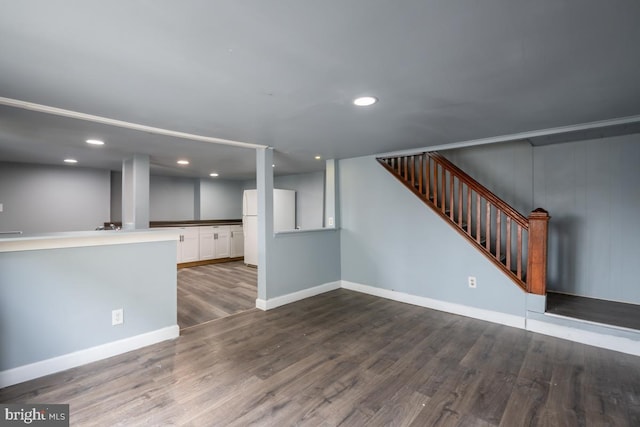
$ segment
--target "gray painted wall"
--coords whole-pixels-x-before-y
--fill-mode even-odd
[[[272,298],[324,284],[340,280],[340,233],[333,229],[306,232],[302,231],[268,236],[273,241],[269,247],[271,251],[269,258],[270,266],[266,289],[267,298]]]
[[[443,151],[444,155],[525,215],[533,208],[542,207],[550,212],[548,289],[582,296],[636,303],[640,303],[640,284],[633,269],[637,252],[634,247],[640,239],[640,228],[634,225],[640,206],[640,169],[637,164],[640,157],[640,135],[632,135],[535,147],[525,143],[498,144]]]
[[[527,141],[522,141],[469,147],[467,148],[439,151],[444,156],[521,213],[526,216],[537,206],[533,206],[533,148]]]
[[[152,175],[150,182],[150,221],[174,220],[213,219],[238,219],[242,217],[242,193],[245,187],[243,181],[220,180],[206,179],[197,180],[188,178],[172,177]],[[111,221],[121,221],[121,172],[111,172],[111,186],[112,190],[111,203]],[[200,217],[196,219],[197,199],[199,190],[200,200]]]
[[[341,226],[341,279],[348,281],[469,306],[522,316],[525,314],[526,294],[520,289],[462,237],[377,163],[374,156],[340,160],[339,167]],[[477,289],[469,289],[467,281],[467,276],[476,276],[478,283]]]
[[[534,203],[550,211],[549,262],[548,287],[558,291],[592,297],[640,304],[640,281],[635,270],[639,252],[637,248],[640,241],[640,228],[637,223],[640,209],[640,134],[538,147],[534,148]]]
[[[176,280],[176,242],[161,242],[0,253],[0,371],[9,369],[167,327],[177,325]],[[111,310],[124,308],[124,324],[111,327]]]
[[[195,179],[188,178],[151,175],[150,180],[150,207],[149,209],[151,221],[188,220],[194,220]]]
[[[115,171],[111,171],[110,174],[111,196],[110,199],[110,217],[112,222],[121,222],[122,218],[122,176],[121,172]]]
[[[110,209],[110,176],[108,171],[82,168],[74,166],[51,166],[0,162],[0,201],[3,205],[3,212],[0,212],[0,231],[22,230],[26,233],[33,233],[92,230],[109,219]]]
[[[238,219],[242,217],[242,198],[244,186],[242,181],[203,179],[200,182],[200,219],[206,220],[213,219]]]
[[[258,299],[266,300],[332,282],[340,280],[340,234],[338,230],[296,231],[274,235],[273,230],[273,195],[274,181],[272,165],[273,161],[273,149],[257,149],[256,154],[258,201]]]
[[[274,177],[274,187],[280,189],[292,190],[296,191],[296,225],[302,229],[317,229],[323,227],[325,174],[324,171],[314,173],[279,176]],[[254,180],[244,182],[244,189],[256,189],[256,184]]]

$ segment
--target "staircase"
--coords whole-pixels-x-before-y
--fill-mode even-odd
[[[548,213],[542,209],[538,208],[525,217],[513,208],[437,152],[425,152],[417,154],[377,158],[378,162],[489,259],[511,279],[514,283],[527,292],[542,295],[546,294],[547,238]]]

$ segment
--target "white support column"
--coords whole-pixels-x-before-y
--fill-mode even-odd
[[[258,199],[258,299],[267,300],[267,291],[268,279],[270,271],[269,261],[269,256],[273,242],[273,170],[272,166],[273,162],[273,149],[269,148],[258,148],[256,151],[256,179]]]
[[[122,219],[123,229],[149,229],[149,156],[145,155],[135,154],[132,159],[123,160],[122,175]]]

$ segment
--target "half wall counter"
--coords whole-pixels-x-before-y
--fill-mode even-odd
[[[133,231],[100,231],[72,232],[14,236],[0,238],[0,388],[119,354],[154,343],[178,337],[176,249],[178,234],[175,230],[137,230]],[[113,312],[122,310],[122,323],[113,322]]]

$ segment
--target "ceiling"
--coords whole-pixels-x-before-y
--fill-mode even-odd
[[[166,0],[66,1],[0,0],[0,96],[157,128],[274,147],[277,175],[320,170],[324,164],[313,157],[343,158],[459,142],[640,115],[640,24],[640,2],[625,0],[406,0],[398,1],[364,0],[303,2],[295,0],[170,1]],[[80,166],[119,170],[123,159],[137,152],[151,155],[152,173],[203,177],[214,171],[228,179],[249,179],[255,174],[254,150],[154,134],[4,106],[0,108],[0,161],[60,164],[67,155],[78,158]],[[380,102],[370,107],[354,107],[352,98],[364,94],[376,96]],[[83,141],[91,136],[105,139],[105,147],[88,147]],[[185,168],[175,164],[179,157],[192,162]],[[639,127],[627,124],[625,128],[636,133]]]

